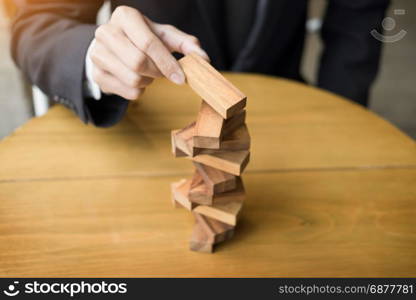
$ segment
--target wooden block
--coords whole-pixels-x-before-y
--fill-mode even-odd
[[[234,235],[235,226],[232,226],[218,221],[218,224],[223,224],[229,226],[229,229],[226,230],[216,236],[215,244],[217,244],[228,240],[232,238]],[[224,225],[220,225],[218,226],[222,226]],[[213,220],[215,219],[210,219]]]
[[[244,124],[230,133],[223,136],[220,142],[220,148],[216,149],[198,148],[194,146],[193,139],[192,137],[195,131],[196,122],[193,122],[184,128],[177,130],[173,130],[171,134],[172,142],[172,151],[175,157],[181,157],[188,156],[193,157],[200,154],[213,154],[224,151],[231,151],[248,150],[250,147],[250,136],[246,125]]]
[[[195,128],[195,133],[193,137],[193,141],[194,147],[202,148],[215,149],[219,149],[220,145],[220,141],[223,130],[224,120],[213,108],[204,101],[202,101],[200,109],[198,115]]]
[[[193,137],[195,130],[195,121],[182,129],[172,131],[172,144],[182,152],[186,154],[186,156],[193,156],[194,154],[194,150],[192,137]]]
[[[240,151],[221,151],[215,152],[211,154],[199,154],[190,159],[194,160],[192,161],[198,162],[203,164],[223,171],[235,175],[240,176],[249,162],[250,152],[246,150],[242,150]]]
[[[194,216],[197,223],[200,223],[201,226],[205,231],[208,237],[208,242],[216,244],[224,241],[231,238],[233,235],[235,227],[230,225],[211,218],[205,216],[194,212]]]
[[[174,208],[181,208],[183,207],[179,202],[178,203],[174,197],[173,192],[173,188],[171,184],[171,201]]]
[[[215,110],[225,119],[227,119],[245,107],[246,103],[246,96],[216,70],[211,65],[196,54],[192,53],[179,60],[179,62],[186,76],[187,82],[191,88]]]
[[[236,176],[231,174],[209,166],[197,162],[193,162],[195,166],[206,185],[209,190],[212,191],[212,194],[216,194],[225,192],[230,191],[236,188]]]
[[[195,225],[198,225],[204,232],[204,240],[201,239],[200,242],[202,242],[214,244],[215,242],[215,238],[216,234],[212,227],[210,226],[203,215],[194,212],[193,214],[195,219]]]
[[[220,150],[225,151],[225,150],[230,151],[247,150],[249,149],[251,144],[251,140],[247,126],[244,123],[243,125],[224,137],[221,142],[220,146]]]
[[[237,183],[237,188],[233,191],[228,192],[217,195],[214,199],[212,206],[200,205],[193,209],[193,213],[194,212],[201,214],[219,221],[230,225],[235,226],[245,198],[245,193],[243,184],[241,178],[238,178]]]
[[[188,145],[190,156],[194,156],[200,154],[208,154],[213,153],[218,150],[228,150],[233,151],[244,150],[248,150],[250,146],[250,138],[247,127],[244,123],[246,116],[246,111],[243,110],[238,113],[224,122],[220,133],[218,133],[219,124],[214,125],[201,126],[200,134],[198,131],[198,120],[196,123],[194,131],[193,144],[188,141]]]
[[[234,231],[234,227],[211,218],[202,215],[194,212],[195,222],[192,235],[190,241],[190,249],[193,251],[211,253],[214,251],[214,245],[229,239],[233,236]]]
[[[179,181],[172,183],[171,186],[172,198],[178,203],[188,210],[190,210],[194,209],[197,205],[197,204],[190,202],[188,196],[191,185],[191,180],[189,179],[187,180],[183,179]]]
[[[197,242],[196,242],[192,240],[190,242],[190,250],[193,251],[205,253],[213,253],[214,247],[214,245],[213,244]]]
[[[171,142],[172,152],[175,157],[186,157],[187,155],[187,154],[178,148],[176,144],[176,137],[177,133],[181,130],[174,130],[172,131],[171,132]]]
[[[171,183],[171,198],[172,204],[174,207],[175,208],[181,208],[184,206],[178,202],[175,197],[176,191],[178,187],[185,183],[186,179],[182,179],[177,182],[175,182]]]
[[[214,245],[213,242],[209,242],[210,238],[206,231],[204,229],[201,224],[196,222],[194,225],[193,230],[190,241],[190,250],[199,252],[212,253],[214,249]]]
[[[213,201],[213,191],[207,186],[199,172],[196,169],[195,171],[191,182],[191,186],[188,197],[191,202],[203,205],[212,205]]]
[[[246,125],[244,124],[228,135],[223,137],[221,141],[219,150],[212,149],[208,149],[194,148],[193,151],[194,156],[200,154],[214,154],[218,152],[228,151],[232,151],[249,150],[251,143],[251,139]]]
[[[246,112],[247,111],[243,110],[241,111],[225,121],[224,124],[222,134],[222,136],[226,136],[230,134],[238,128],[245,124],[246,116]]]

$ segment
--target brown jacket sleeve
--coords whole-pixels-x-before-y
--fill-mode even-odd
[[[30,0],[15,1],[18,7],[18,13],[12,25],[12,44],[11,49],[14,60],[29,80],[54,100],[63,104],[70,108],[85,122],[92,122],[98,126],[111,126],[121,118],[127,106],[127,101],[115,96],[104,97],[97,103],[90,99],[86,99],[83,94],[84,70],[85,56],[89,45],[94,36],[97,11],[102,4],[103,0],[52,0],[48,1]]]

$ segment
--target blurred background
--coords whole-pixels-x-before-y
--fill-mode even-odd
[[[416,0],[393,0],[387,15],[393,19],[387,24],[385,36],[393,36],[401,31],[405,31],[404,37],[393,43],[384,43],[384,47],[380,72],[371,93],[370,109],[399,128],[410,136],[416,139],[416,38],[415,34],[416,30]],[[24,79],[11,60],[9,52],[10,35],[9,30],[11,18],[15,12],[11,0],[0,0],[0,114],[0,139],[4,138],[35,115],[40,115],[47,110],[46,101],[38,90],[32,88]],[[310,0],[309,19],[307,26],[308,32],[302,70],[305,77],[309,82],[314,83],[316,78],[316,73],[321,47],[319,31],[327,0]],[[103,22],[109,14],[109,6],[105,5],[98,16],[99,22]]]

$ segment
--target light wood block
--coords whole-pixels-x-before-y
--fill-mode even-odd
[[[223,171],[235,175],[240,176],[249,162],[250,152],[246,150],[240,151],[220,151],[210,154],[199,154],[192,158],[193,161],[198,162],[203,164]]]
[[[220,150],[212,149],[208,149],[194,148],[193,151],[194,156],[200,154],[213,154],[219,151],[232,151],[249,150],[251,145],[251,140],[247,126],[244,124],[228,135],[223,137],[220,143]]]
[[[230,134],[238,128],[245,124],[246,116],[246,110],[242,110],[230,118],[225,121],[224,124],[222,134],[222,136],[226,136]]]
[[[196,207],[197,206],[196,204],[189,201],[188,195],[190,190],[191,184],[191,180],[189,179],[182,179],[181,181],[175,182],[171,184],[171,190],[173,201],[175,201],[178,203],[183,207],[190,211]]]
[[[230,225],[208,217],[194,212],[194,215],[196,223],[200,223],[201,227],[206,231],[209,238],[207,242],[217,244],[224,241],[229,239],[233,237],[235,227]]]
[[[190,241],[190,250],[198,252],[208,253],[212,253],[214,249],[214,243],[209,241],[212,239],[203,227],[203,225],[197,222],[194,225],[193,230]]]
[[[251,141],[251,140],[247,126],[244,123],[243,125],[224,137],[221,142],[220,146],[220,150],[224,151],[226,150],[231,151],[246,150],[250,149]]]
[[[202,242],[214,244],[215,243],[215,239],[216,233],[213,229],[208,223],[205,219],[205,216],[195,212],[193,212],[193,213],[195,220],[195,225],[198,225],[204,232],[204,240],[200,239],[199,241]]]
[[[172,154],[176,157],[186,157],[187,155],[187,154],[178,148],[176,144],[176,139],[177,133],[181,130],[174,130],[172,131],[171,132],[171,148]]]
[[[223,130],[224,120],[221,115],[216,112],[213,108],[204,101],[202,101],[200,109],[198,115],[195,128],[195,135],[193,136],[193,140],[194,146],[199,148],[218,149],[220,148],[220,142]]]
[[[251,139],[246,125],[244,124],[230,133],[222,137],[220,141],[220,145],[219,149],[198,148],[194,146],[193,134],[195,133],[195,129],[196,123],[194,122],[181,129],[171,131],[172,147],[172,153],[177,157],[183,157],[188,156],[193,157],[200,154],[214,154],[223,151],[232,151],[249,150],[251,143]]]
[[[212,194],[216,194],[225,192],[230,191],[236,188],[236,176],[234,175],[206,165],[196,162],[194,162],[195,167],[209,190],[212,191]]]
[[[174,147],[180,150],[181,152],[186,154],[186,156],[190,156],[192,157],[194,155],[193,138],[195,131],[195,122],[192,122],[192,123],[188,125],[182,129],[172,131],[171,134],[172,144],[172,152],[177,153],[177,151],[173,150],[173,146]]]
[[[197,204],[206,205],[212,205],[213,201],[213,191],[211,187],[210,189],[204,181],[199,171],[195,170],[193,177],[192,176],[191,186],[188,197],[190,201]]]
[[[192,53],[179,60],[179,62],[186,76],[187,82],[192,89],[214,109],[225,119],[230,117],[245,107],[246,103],[246,96],[216,70],[211,65],[196,54]]]
[[[172,206],[175,208],[183,208],[182,204],[181,204],[176,200],[174,196],[173,189],[177,187],[172,186],[175,184],[173,182],[171,185],[171,198]]]
[[[220,194],[215,197],[214,201],[212,206],[200,205],[193,209],[193,211],[227,224],[234,226],[236,225],[237,219],[243,205],[245,198],[245,193],[243,184],[241,178],[238,178],[237,188],[233,191]]]
[[[191,240],[190,243],[190,250],[193,251],[204,253],[212,253],[214,250],[214,246],[213,244],[198,242]]]
[[[213,219],[194,212],[195,222],[192,234],[190,241],[190,249],[193,251],[208,253],[214,252],[214,248],[215,244],[226,241],[232,237],[234,233],[234,226],[229,225],[218,221]]]

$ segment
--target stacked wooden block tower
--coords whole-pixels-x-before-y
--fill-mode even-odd
[[[245,198],[245,192],[241,175],[249,160],[250,137],[245,123],[246,113],[246,96],[234,86],[208,63],[194,53],[181,58],[180,63],[185,73],[188,85],[203,99],[200,108],[196,121],[181,129],[172,131],[172,151],[176,157],[187,157],[191,159],[195,167],[192,179],[183,179],[178,182],[172,183],[172,197],[175,207],[183,207],[192,212],[195,218],[195,223],[190,242],[191,250],[202,252],[213,252],[214,245],[229,239],[233,236],[235,226]]]

